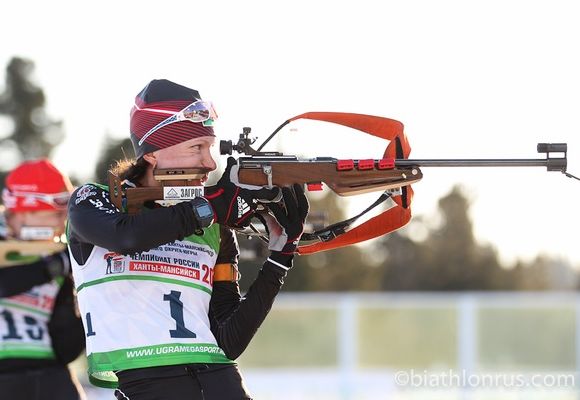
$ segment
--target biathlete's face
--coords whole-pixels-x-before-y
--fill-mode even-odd
[[[175,168],[206,168],[213,172],[217,167],[216,163],[211,153],[212,147],[215,142],[215,137],[207,136],[189,140],[144,156],[146,160],[156,168],[160,169]],[[206,175],[202,181],[208,180]]]

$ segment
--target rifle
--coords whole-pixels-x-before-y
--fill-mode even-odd
[[[298,247],[299,254],[311,254],[357,243],[389,233],[405,225],[411,218],[410,207],[413,195],[411,184],[418,182],[423,176],[421,168],[426,167],[544,167],[549,171],[559,171],[569,178],[580,179],[567,172],[567,143],[538,143],[536,152],[544,154],[546,158],[518,159],[409,159],[410,146],[403,130],[403,124],[395,120],[375,116],[349,113],[313,112],[299,115],[284,122],[255,150],[252,146],[257,138],[250,138],[251,128],[244,127],[237,142],[220,141],[220,154],[229,155],[236,152],[242,155],[238,157],[238,178],[240,183],[267,187],[286,186],[296,183],[305,184],[309,190],[322,190],[323,183],[340,196],[347,196],[374,191],[384,190],[376,201],[356,216],[316,231],[304,233],[301,241],[311,241]],[[343,160],[327,157],[304,159],[278,152],[261,151],[264,147],[284,126],[297,119],[308,119],[329,122],[349,127],[390,141],[381,159],[349,159]],[[353,222],[390,198],[396,203],[393,207],[353,228]]]
[[[0,243],[0,268],[8,267],[33,262],[40,257],[45,256],[62,251],[66,248],[66,244],[61,242],[37,241],[1,240]]]
[[[546,154],[546,159],[397,159],[391,158],[355,160],[351,159],[341,160],[330,157],[321,157],[302,159],[292,155],[287,155],[277,152],[261,152],[250,147],[257,140],[248,138],[251,131],[250,127],[244,127],[236,145],[230,141],[220,141],[220,154],[229,156],[235,151],[245,155],[238,158],[239,171],[238,175],[240,183],[271,188],[289,186],[295,183],[305,184],[310,191],[322,190],[323,183],[340,196],[350,196],[374,191],[391,189],[409,185],[418,181],[424,177],[419,167],[546,167],[548,171],[559,171],[570,177],[579,179],[566,172],[567,162],[567,143],[538,143],[537,152]],[[563,157],[553,157],[553,153],[564,153]]]
[[[410,146],[403,130],[403,124],[398,121],[376,116],[349,113],[313,112],[299,115],[284,122],[256,149],[252,147],[257,138],[250,138],[251,128],[244,127],[236,144],[231,141],[220,141],[220,154],[231,155],[234,151],[242,155],[238,157],[238,183],[271,188],[304,183],[309,191],[322,190],[323,183],[340,196],[348,196],[375,191],[384,191],[377,200],[358,215],[315,231],[304,233],[300,243],[311,242],[298,247],[299,254],[309,254],[357,243],[392,232],[406,224],[411,218],[411,203],[413,195],[411,185],[423,178],[422,167],[545,167],[549,171],[559,171],[571,178],[580,179],[567,172],[567,143],[538,143],[537,152],[545,154],[545,158],[535,159],[409,159]],[[351,159],[341,160],[330,157],[302,158],[273,151],[261,151],[264,147],[284,126],[298,119],[309,119],[330,122],[349,127],[388,140],[388,146],[380,159]],[[392,199],[396,205],[352,229],[355,220],[389,199]],[[250,226],[250,234],[261,235],[260,230]],[[161,199],[162,189],[157,187],[156,199]],[[136,197],[130,200],[128,191],[126,197],[130,208]],[[134,188],[138,191],[146,189]]]

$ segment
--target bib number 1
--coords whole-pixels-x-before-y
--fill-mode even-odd
[[[169,302],[171,316],[175,321],[176,325],[176,329],[169,330],[170,336],[172,338],[196,338],[196,334],[185,327],[184,321],[183,302],[180,300],[181,292],[172,290],[170,293],[163,296],[163,300]],[[93,329],[91,317],[90,313],[86,313],[86,321],[87,337],[94,336],[97,334]],[[14,329],[9,331],[9,335],[15,335]],[[6,317],[10,327],[10,320]]]
[[[196,334],[185,327],[184,323],[183,308],[183,304],[180,299],[181,292],[172,290],[169,294],[164,294],[164,301],[169,301],[170,305],[170,313],[171,317],[175,320],[176,324],[176,329],[169,331],[172,338],[196,338]]]

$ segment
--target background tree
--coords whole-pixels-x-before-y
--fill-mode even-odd
[[[4,184],[4,178],[8,171],[24,160],[40,158],[50,158],[54,148],[65,139],[61,121],[54,120],[47,115],[45,109],[46,98],[43,89],[34,82],[34,63],[30,60],[14,56],[8,63],[5,72],[5,86],[3,91],[0,95],[0,116],[4,117],[0,129],[0,189]]]
[[[500,264],[496,250],[491,246],[477,242],[473,232],[473,225],[469,217],[469,201],[461,187],[455,186],[449,193],[439,200],[439,212],[442,224],[435,228],[429,228],[422,222],[426,217],[416,216],[408,227],[381,238],[376,246],[375,251],[384,255],[385,261],[382,270],[381,289],[386,290],[527,290],[571,290],[578,286],[578,273],[569,263],[559,258],[542,255],[527,263],[519,261],[513,266]],[[420,240],[415,240],[409,233],[414,224],[419,224],[427,234]]]
[[[33,81],[34,63],[24,58],[14,57],[9,62],[6,68],[5,86],[4,90],[0,95],[0,114],[7,116],[12,123],[12,131],[4,132],[0,141],[3,146],[11,146],[15,145],[19,153],[19,161],[43,157],[49,158],[53,150],[64,138],[64,133],[62,129],[62,122],[54,120],[46,115],[45,108],[46,100],[44,90]]]
[[[295,257],[294,267],[288,275],[283,290],[288,291],[430,291],[494,290],[572,290],[578,286],[578,272],[563,259],[542,255],[527,263],[520,261],[514,266],[501,265],[496,251],[492,246],[477,242],[473,230],[473,224],[469,216],[469,200],[461,187],[457,186],[439,200],[439,211],[441,223],[436,227],[426,226],[427,216],[415,216],[409,226],[378,239],[372,245],[352,246],[312,255]],[[257,274],[261,263],[268,255],[267,246],[259,240],[240,237],[241,258],[242,290],[246,290]],[[311,200],[311,210],[327,210],[329,223],[345,219],[344,205],[338,197],[328,193],[323,199]],[[420,240],[412,234],[413,230],[424,232]]]
[[[476,241],[473,231],[473,226],[469,216],[469,201],[460,187],[456,186],[445,196],[439,200],[440,227],[434,228],[422,227],[429,232],[423,241],[414,241],[402,231],[386,237],[382,240],[383,250],[387,254],[382,287],[387,290],[485,290],[494,288],[494,282],[501,281],[497,276],[504,272],[500,266],[496,252],[491,246],[481,244]],[[420,218],[415,218],[413,224],[422,223]]]
[[[425,242],[425,255],[428,268],[437,271],[432,282],[434,290],[478,290],[490,288],[491,278],[495,270],[499,268],[499,264],[496,253],[491,247],[482,245],[476,241],[473,231],[473,227],[469,214],[469,202],[460,187],[456,186],[445,196],[439,200],[439,208],[442,218],[442,226],[430,233],[429,240]]]
[[[540,254],[533,260],[528,263],[519,261],[514,268],[510,269],[510,273],[514,275],[514,290],[573,290],[577,288],[579,283],[577,270],[572,267],[569,262],[561,258]]]

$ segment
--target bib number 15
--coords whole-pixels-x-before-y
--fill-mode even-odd
[[[15,321],[15,316],[8,310],[3,310],[0,314],[3,317],[7,330],[0,338],[3,340],[21,340],[24,338],[22,332],[18,332],[18,327]],[[35,318],[31,316],[24,316],[24,322],[28,328],[24,330],[29,339],[37,341],[41,341],[45,333],[43,329]]]

